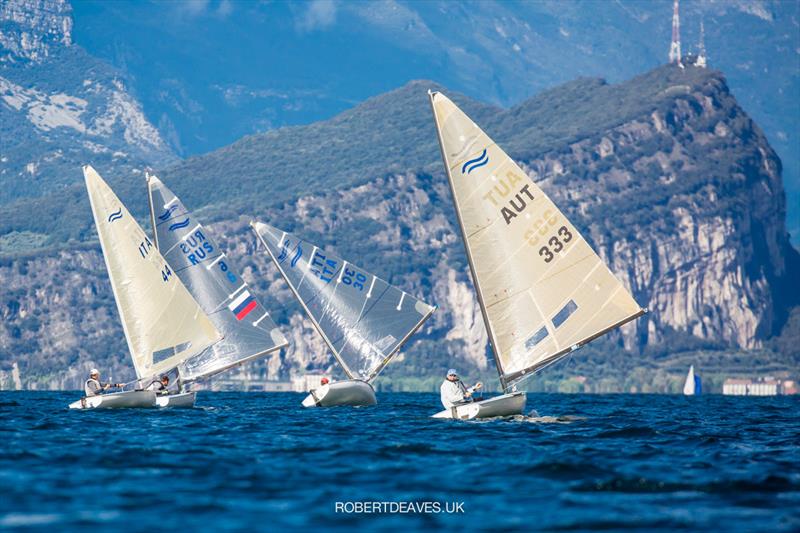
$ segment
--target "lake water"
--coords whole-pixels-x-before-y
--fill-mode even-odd
[[[800,529],[800,397],[744,398],[716,396],[600,395],[529,394],[527,410],[537,410],[538,416],[483,422],[433,420],[427,416],[439,410],[438,397],[430,394],[381,393],[378,406],[367,408],[301,409],[302,394],[199,393],[196,409],[71,412],[65,408],[79,393],[47,392],[0,392],[0,528],[67,530],[253,530],[339,528],[470,530],[475,529],[708,529],[732,531],[796,531]]]

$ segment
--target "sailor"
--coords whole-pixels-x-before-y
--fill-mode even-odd
[[[326,377],[322,377],[320,383],[321,387],[322,386],[329,384],[329,379]]]
[[[160,394],[164,394],[168,393],[169,379],[168,375],[162,375],[160,380],[153,380],[146,390],[152,390]]]
[[[99,395],[105,391],[112,387],[122,387],[122,384],[101,383],[99,370],[95,369],[91,369],[89,378],[85,383],[85,394],[87,397]]]
[[[468,389],[465,385],[459,378],[456,370],[451,368],[448,371],[446,379],[443,382],[440,389],[441,393],[441,401],[446,410],[460,403],[464,403],[472,400],[472,395],[474,391],[482,387],[482,383],[479,382],[474,386]]]

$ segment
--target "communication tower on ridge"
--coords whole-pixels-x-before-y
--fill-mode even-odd
[[[707,64],[707,60],[705,47],[704,42],[704,23],[701,18],[700,27],[700,36],[698,46],[698,55],[694,65],[701,68],[706,68]]]
[[[680,32],[679,13],[679,0],[674,0],[672,24],[672,40],[669,53],[669,62],[677,64],[679,67],[683,68],[681,60]]]

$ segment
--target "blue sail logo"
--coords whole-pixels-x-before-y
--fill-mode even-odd
[[[184,228],[188,226],[190,222],[188,218],[182,222],[180,222],[173,224],[168,227],[169,231],[174,231],[178,229]]]
[[[488,154],[486,149],[484,149],[481,155],[464,163],[462,167],[462,174],[469,174],[474,170],[485,165],[489,162]]]
[[[163,214],[158,216],[159,220],[166,221],[178,207],[178,205],[177,204],[172,206],[165,210]]]
[[[290,264],[293,269],[301,257],[303,252],[302,247],[298,245],[297,250]]]
[[[287,239],[287,241],[285,241],[281,249],[280,253],[278,257],[278,261],[282,263],[286,258],[288,256],[288,252],[290,247],[290,243]]]
[[[109,223],[113,222],[122,218],[123,216],[120,208],[115,212],[110,215],[109,214],[108,221]]]

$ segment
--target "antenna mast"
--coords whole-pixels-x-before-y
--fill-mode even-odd
[[[680,34],[679,11],[679,0],[674,0],[672,23],[672,39],[669,54],[669,62],[676,64],[683,69],[681,59]]]
[[[700,37],[698,47],[698,56],[696,62],[696,66],[702,68],[706,68],[707,62],[706,51],[704,41],[704,23],[701,18],[700,27]]]

